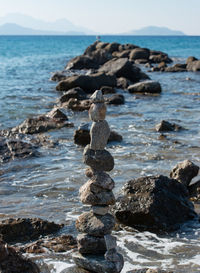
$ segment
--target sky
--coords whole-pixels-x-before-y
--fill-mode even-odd
[[[58,19],[65,18],[72,22],[73,24],[83,26],[96,32],[105,33],[122,33],[148,26],[164,26],[174,30],[179,30],[189,35],[200,35],[200,0],[0,0],[0,17],[4,16],[9,13],[20,13],[32,16],[33,17],[47,21],[53,21]]]

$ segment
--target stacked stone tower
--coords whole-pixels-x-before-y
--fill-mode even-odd
[[[116,238],[110,234],[115,224],[114,217],[109,212],[109,205],[115,205],[115,198],[112,191],[114,187],[114,182],[110,176],[106,172],[111,171],[114,167],[114,160],[111,154],[105,150],[110,133],[109,125],[105,119],[106,113],[106,107],[103,96],[101,91],[98,90],[91,96],[92,102],[89,112],[89,117],[93,122],[90,131],[91,140],[89,145],[87,145],[83,153],[84,163],[90,167],[90,171],[86,171],[86,175],[91,178],[80,188],[80,198],[83,204],[91,205],[91,210],[80,215],[76,222],[76,227],[79,233],[77,238],[78,244],[78,252],[74,253],[73,256],[74,262],[80,267],[93,272],[100,273],[120,273],[123,267],[123,258],[121,254],[117,253],[116,248]]]

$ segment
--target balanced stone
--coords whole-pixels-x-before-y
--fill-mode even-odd
[[[107,250],[114,249],[117,247],[116,238],[116,237],[109,234],[108,234],[104,236],[106,244],[106,246]]]
[[[78,250],[79,252],[83,254],[94,254],[94,249],[96,254],[104,254],[106,251],[106,246],[104,237],[96,237],[85,234],[80,234],[77,236]]]
[[[109,209],[109,207],[108,206],[104,206],[96,205],[97,206],[92,206],[91,209],[94,214],[100,215],[104,215],[108,213]]]
[[[76,264],[80,267],[93,272],[100,273],[118,273],[122,270],[123,266],[123,257],[119,254],[121,257],[121,263],[117,262],[113,262],[109,261],[106,260],[103,255],[83,255],[77,252],[73,254],[73,259]]]
[[[80,189],[80,196],[81,202],[85,204],[96,205],[114,205],[115,203],[115,199],[114,195],[112,191],[104,191],[100,188],[96,186],[94,186],[92,181],[90,179],[88,182],[83,185]]]
[[[91,178],[90,180],[93,182],[92,186],[94,186],[99,187],[105,190],[112,190],[114,188],[114,184],[115,184],[113,180],[107,173],[103,172],[95,172]]]
[[[87,233],[88,235],[95,236],[100,237],[98,236],[103,236],[107,234],[110,234],[112,229],[114,228],[115,222],[114,217],[110,214],[106,213],[108,214],[102,216],[98,215],[95,215],[91,212],[85,212],[79,216],[76,222],[76,227],[79,232],[83,233]]]
[[[121,254],[117,253],[116,249],[111,249],[107,251],[104,256],[107,261],[115,262],[117,264],[118,262],[118,265],[121,269],[123,266],[123,258]]]
[[[95,103],[91,104],[89,111],[89,116],[91,120],[96,122],[104,120],[106,115],[106,105],[103,103]]]
[[[90,149],[95,150],[102,150],[106,147],[108,140],[108,139],[110,135],[110,129],[108,124],[106,120],[102,120],[104,121],[94,122],[93,121],[90,131],[90,139],[91,137],[90,145]]]
[[[92,102],[97,103],[102,102],[103,103],[104,102],[104,98],[101,90],[96,90],[90,98],[92,101]]]
[[[83,157],[85,165],[86,164],[96,171],[111,171],[114,167],[114,160],[112,156],[109,152],[104,149],[105,150],[99,150],[95,151],[91,149],[89,145],[87,145],[84,150]]]

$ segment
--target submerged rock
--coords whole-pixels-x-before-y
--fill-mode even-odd
[[[160,175],[158,176],[149,176],[131,180],[124,185],[123,190],[124,195],[118,199],[114,209],[115,215],[119,222],[128,226],[149,230],[157,230],[168,231],[175,230],[180,227],[180,224],[195,218],[197,215],[194,210],[193,204],[188,199],[188,192],[185,186],[176,180]]]
[[[114,94],[114,95],[107,99],[107,104],[120,105],[125,103],[125,100],[123,95],[119,94]]]
[[[78,100],[83,100],[87,98],[87,96],[85,92],[79,87],[75,87],[77,88],[73,88],[69,90],[63,95],[61,97],[59,100],[61,103],[64,103],[68,101],[69,99],[74,98]]]
[[[161,91],[161,86],[159,82],[148,80],[149,81],[140,82],[129,86],[128,89],[129,93],[153,93],[151,94],[155,93],[156,94],[161,93],[162,89]]]
[[[187,71],[186,66],[186,64],[177,64],[179,63],[176,64],[172,66],[168,66],[170,67],[165,68],[165,72],[186,72]]]
[[[183,129],[183,127],[175,123],[171,123],[167,121],[163,120],[158,124],[157,124],[155,128],[157,132],[175,131],[179,131],[179,130]]]

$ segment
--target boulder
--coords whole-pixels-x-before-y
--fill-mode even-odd
[[[186,61],[186,64],[188,64],[194,61],[197,61],[198,59],[192,56],[189,56]]]
[[[87,98],[87,96],[85,92],[79,87],[74,87],[76,88],[73,88],[69,90],[63,95],[61,97],[59,100],[61,103],[65,103],[66,102],[71,98],[76,98],[78,100],[83,100]]]
[[[68,90],[73,88],[78,87],[82,88],[86,93],[92,93],[96,90],[99,90],[101,87],[106,85],[107,86],[115,87],[116,85],[116,79],[115,75],[108,75],[105,73],[100,72],[95,74],[87,75],[72,76],[67,78],[66,80],[59,82],[56,88],[59,91],[68,91]]]
[[[193,219],[197,216],[194,210],[193,204],[188,199],[188,192],[185,186],[176,180],[160,175],[156,176],[149,176],[131,180],[124,185],[123,190],[124,195],[117,200],[114,210],[115,215],[119,222],[125,225],[141,229],[156,231],[162,230],[163,231],[170,231],[178,229],[183,222]]]
[[[91,100],[88,99],[84,100],[79,100],[75,98],[73,98],[69,99],[66,103],[62,104],[63,107],[67,107],[67,108],[72,110],[75,111],[81,111],[79,112],[89,110],[91,105]]]
[[[5,273],[20,273],[24,272],[29,273],[39,273],[40,271],[37,265],[34,263],[29,259],[22,257],[22,255],[15,250],[15,248],[8,246],[6,242],[0,241],[0,272]]]
[[[111,42],[113,43],[110,43],[103,48],[108,52],[112,54],[114,51],[118,51],[119,49],[120,44],[115,42]]]
[[[103,254],[106,252],[106,248],[105,241],[104,237],[98,237],[90,236],[86,234],[79,234],[77,237],[78,247],[78,251],[82,254],[93,254],[95,248],[95,254]]]
[[[88,69],[97,69],[99,66],[97,62],[92,57],[85,55],[80,55],[70,60],[67,65],[65,69],[69,70],[71,69],[75,70]]]
[[[151,50],[150,52],[149,61],[152,63],[159,63],[164,61],[166,63],[170,63],[172,62],[172,58],[171,60],[166,53],[159,51],[155,51]]]
[[[53,74],[50,79],[52,81],[58,81],[65,80],[67,77],[68,76],[67,73],[63,72],[57,72],[53,73]]]
[[[55,108],[53,109],[49,113],[48,112],[46,116],[59,122],[64,122],[68,120],[68,118],[59,108]]]
[[[39,218],[20,218],[14,219],[10,219],[4,220],[0,222],[0,239],[4,240],[6,242],[18,242],[27,241],[35,239],[38,239],[40,236],[54,233],[60,230],[63,226],[63,225],[56,224],[53,222],[49,222],[45,220],[43,220]]]
[[[156,94],[161,93],[161,87],[160,83],[155,81],[148,80],[146,81],[140,82],[129,86],[128,89],[129,93],[153,93],[151,94],[155,93]]]
[[[124,77],[119,77],[121,78],[117,78],[117,88],[124,90],[126,90],[129,85],[131,85],[131,81],[127,79]]]
[[[87,234],[92,236],[99,237],[103,236],[107,234],[110,234],[111,230],[114,228],[115,222],[114,217],[110,214],[108,214],[108,213],[102,216],[98,215],[95,215],[91,212],[86,212],[82,214],[81,214],[76,221],[76,227],[78,231],[78,232],[83,233],[87,233]]]
[[[137,64],[145,64],[149,62],[149,60],[147,59],[136,59],[134,63]]]
[[[113,57],[122,58],[129,58],[129,57],[131,50],[129,49],[121,51],[120,52],[118,51],[113,52],[112,55]]]
[[[195,60],[197,61],[193,61],[188,63],[186,68],[187,68],[188,71],[194,71],[192,72],[200,71],[200,60]]]
[[[121,44],[119,47],[119,51],[130,50],[137,48],[139,48],[139,46],[132,44]]]
[[[186,64],[176,64],[172,66],[170,66],[165,68],[165,72],[186,72],[187,71],[186,68]]]
[[[114,87],[107,86],[103,86],[99,89],[101,90],[103,95],[108,94],[116,93],[116,91]]]
[[[184,161],[179,163],[174,167],[170,173],[170,177],[177,180],[181,183],[188,187],[191,181],[194,177],[198,175],[199,170],[199,166],[196,165],[192,162],[188,160],[184,160]]]
[[[179,130],[183,129],[183,127],[175,123],[171,123],[167,121],[163,120],[158,124],[157,124],[155,128],[157,132],[175,131],[179,131]]]
[[[150,53],[149,49],[143,48],[136,48],[132,50],[129,57],[131,61],[132,60],[140,59],[144,59],[148,60],[149,58]]]
[[[123,95],[119,94],[114,94],[114,95],[108,98],[106,102],[108,104],[120,105],[125,103],[125,100]]]

